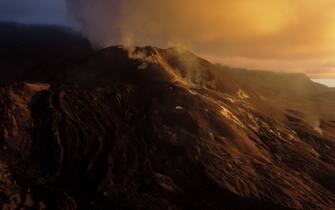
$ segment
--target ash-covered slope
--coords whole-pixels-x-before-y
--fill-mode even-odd
[[[119,47],[112,47],[91,54],[71,62],[54,65],[50,68],[27,70],[21,81],[0,87],[0,137],[1,141],[0,188],[1,195],[0,204],[4,208],[15,209],[25,205],[25,208],[70,209],[249,209],[269,210],[274,209],[334,209],[335,201],[335,151],[335,90],[313,83],[302,75],[290,75],[232,69],[212,64],[187,51],[173,48],[165,50],[151,47],[126,49]]]

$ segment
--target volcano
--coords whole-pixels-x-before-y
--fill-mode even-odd
[[[72,32],[52,27],[26,27],[10,24],[1,24],[8,36],[2,36],[0,43],[7,43],[7,48],[1,50],[0,123],[0,206],[4,209],[53,209],[57,210],[94,209],[113,209],[117,210],[140,209],[258,210],[317,209],[331,210],[335,208],[335,90],[313,82],[303,74],[287,74],[231,68],[209,62],[184,49],[177,48],[135,47],[115,46],[99,50],[92,49],[87,41]],[[50,39],[59,41],[50,47]],[[23,35],[14,38],[11,33]],[[29,39],[24,34],[34,34]]]

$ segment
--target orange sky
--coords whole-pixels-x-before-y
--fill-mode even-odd
[[[181,45],[213,61],[233,66],[279,71],[296,72],[304,72],[314,78],[335,78],[335,0],[171,0],[167,1],[149,0],[97,0],[93,3],[80,6],[76,13],[84,24],[84,31],[91,39],[104,45],[119,44],[120,42],[137,45],[154,45],[164,47],[171,45]]]

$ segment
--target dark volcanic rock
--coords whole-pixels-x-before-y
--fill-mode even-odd
[[[2,153],[12,155],[3,158],[13,167],[12,172],[23,189],[29,188],[49,206],[56,204],[57,209],[74,209],[77,205],[79,209],[92,208],[141,209],[260,209],[266,207],[270,209],[285,209],[255,198],[244,198],[220,186],[213,177],[217,172],[207,172],[212,167],[206,161],[212,161],[207,147],[212,145],[202,141],[211,140],[207,130],[199,127],[196,120],[206,121],[208,117],[202,111],[198,114],[197,108],[187,107],[193,105],[202,106],[200,101],[181,88],[163,84],[157,85],[153,90],[151,86],[122,86],[105,89],[87,90],[65,87],[52,88],[44,84],[31,84],[26,83],[2,89],[2,98],[7,98],[2,109],[2,137],[5,141],[2,146],[8,149]],[[199,119],[195,120],[188,112],[176,110],[174,102],[165,101],[171,94],[187,109],[194,109]],[[234,132],[224,131],[233,138]]]
[[[106,209],[221,209],[226,210],[317,209],[332,210],[335,204],[335,157],[334,153],[335,145],[335,91],[312,82],[302,75],[279,74],[232,69],[212,64],[184,50],[176,49],[159,49],[150,47],[129,49],[112,47],[45,68],[44,74],[38,73],[44,69],[28,69],[21,77],[21,82],[10,82],[0,87],[0,204],[3,209]]]

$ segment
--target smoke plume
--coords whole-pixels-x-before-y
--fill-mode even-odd
[[[221,59],[226,58],[239,58],[255,60],[262,66],[264,61],[270,59],[280,60],[269,67],[280,68],[283,61],[294,64],[296,60],[300,60],[302,64],[299,69],[306,68],[304,60],[308,63],[311,59],[316,60],[315,65],[322,65],[322,62],[329,62],[334,60],[335,50],[335,15],[333,11],[335,7],[335,2],[331,0],[277,0],[173,0],[166,1],[157,0],[67,0],[67,5],[70,15],[81,23],[83,32],[95,45],[104,46],[123,44],[128,46],[135,45],[152,45],[162,47],[174,45],[180,45],[208,57]]]

